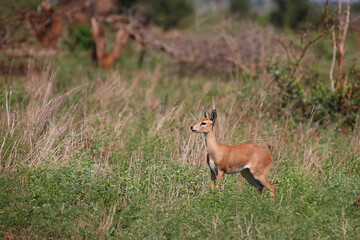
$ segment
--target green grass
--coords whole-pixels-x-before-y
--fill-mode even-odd
[[[11,237],[97,239],[261,239],[358,239],[360,235],[360,219],[359,206],[352,205],[360,191],[360,172],[359,133],[356,128],[345,135],[331,125],[320,127],[311,122],[298,123],[289,116],[280,115],[277,106],[279,99],[272,87],[262,80],[241,76],[235,78],[221,77],[186,76],[175,73],[163,54],[145,58],[144,67],[137,66],[137,55],[127,48],[128,53],[111,69],[106,71],[92,67],[87,53],[79,51],[73,54],[63,52],[49,66],[55,73],[53,81],[44,73],[34,76],[34,82],[26,79],[2,85],[5,91],[1,95],[0,140],[4,138],[0,161],[0,238]],[[268,190],[262,196],[238,175],[226,175],[218,195],[210,191],[210,173],[206,164],[202,137],[189,132],[189,126],[195,122],[192,114],[197,118],[202,117],[201,108],[212,104],[214,98],[218,110],[217,135],[219,141],[227,144],[249,142],[265,146],[269,143],[273,146],[274,165],[268,177],[277,185],[275,198],[271,200]],[[5,93],[11,89],[10,112],[6,111]],[[47,115],[47,106],[53,106],[58,100],[60,104]],[[40,86],[49,86],[49,93]]]
[[[295,169],[284,170],[276,180],[278,185],[276,197],[272,202],[267,193],[260,197],[256,191],[244,184],[240,189],[238,177],[228,176],[222,192],[216,196],[203,184],[207,182],[208,172],[201,168],[179,165],[176,161],[168,159],[161,161],[148,158],[144,155],[141,174],[120,168],[117,172],[106,171],[99,176],[89,162],[77,162],[65,167],[46,165],[31,169],[25,169],[15,173],[3,175],[0,180],[1,192],[1,219],[3,231],[20,230],[22,234],[34,233],[41,237],[72,238],[95,238],[103,235],[110,238],[174,238],[178,239],[199,238],[235,238],[290,239],[306,239],[311,237],[324,238],[339,238],[356,239],[359,235],[358,208],[352,205],[353,198],[359,191],[360,180],[358,176],[348,175],[343,168],[326,176],[325,182],[321,182],[319,178],[308,176],[302,171]],[[109,215],[114,218],[104,231],[100,230]]]

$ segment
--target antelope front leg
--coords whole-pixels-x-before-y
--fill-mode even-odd
[[[218,171],[217,180],[216,190],[215,194],[217,194],[219,190],[220,184],[224,173],[225,172],[219,169]]]
[[[217,178],[217,173],[218,171],[216,165],[212,162],[210,160],[209,154],[206,155],[207,159],[207,164],[209,165],[211,176],[211,182],[210,186],[211,190],[214,190],[214,186]]]
[[[214,190],[215,184],[215,182],[217,178],[217,170],[214,170],[210,168],[211,176],[211,181],[210,186],[211,190]]]

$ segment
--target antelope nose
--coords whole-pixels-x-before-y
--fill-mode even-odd
[[[193,130],[193,126],[190,126],[190,129]]]

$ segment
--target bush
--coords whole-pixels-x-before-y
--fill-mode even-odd
[[[296,29],[300,24],[304,22],[307,16],[310,9],[310,5],[307,0],[274,0],[275,6],[276,4],[276,9],[271,12],[270,17],[270,21],[276,26],[283,28],[287,28]]]
[[[74,25],[70,30],[70,43],[67,44],[71,46],[69,47],[72,49],[76,48],[85,49],[92,49],[93,45],[93,42],[91,33],[91,29],[90,25]]]
[[[354,69],[350,69],[349,74],[348,84],[345,89],[341,87],[334,92],[330,90],[330,84],[314,76],[309,78],[304,77],[300,79],[290,76],[292,65],[284,66],[280,66],[278,59],[271,67],[270,72],[277,86],[276,94],[279,96],[279,111],[285,108],[296,120],[301,121],[310,119],[321,124],[326,124],[330,122],[338,123],[339,127],[346,126],[354,127],[360,116],[360,88],[357,82],[356,72]]]
[[[117,1],[119,6],[122,7],[129,8],[131,7],[139,1],[133,0],[119,0]]]
[[[192,2],[188,0],[171,0],[173,1],[165,0],[152,0],[144,3],[145,11],[146,15],[153,21],[157,24],[161,26],[166,30],[176,27],[180,27],[186,25],[194,14],[194,7]]]
[[[237,14],[240,16],[238,17],[247,17],[250,13],[251,8],[251,4],[249,0],[230,0],[230,2],[229,9],[230,13]]]
[[[360,13],[360,2],[354,2],[351,4],[351,8],[352,14],[356,14]]]

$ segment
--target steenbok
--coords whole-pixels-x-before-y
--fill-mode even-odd
[[[231,174],[240,172],[245,179],[261,193],[265,185],[270,191],[271,198],[275,196],[275,187],[268,179],[267,175],[272,163],[272,158],[268,150],[254,144],[226,145],[220,144],[216,142],[215,133],[215,128],[214,128],[217,117],[216,109],[214,109],[210,115],[204,108],[204,116],[205,118],[199,121],[194,125],[189,128],[196,133],[203,133],[205,137],[207,153],[207,162],[210,168],[211,174],[211,188],[214,189],[215,180],[217,181],[216,188],[216,193],[218,191],[223,174]]]

